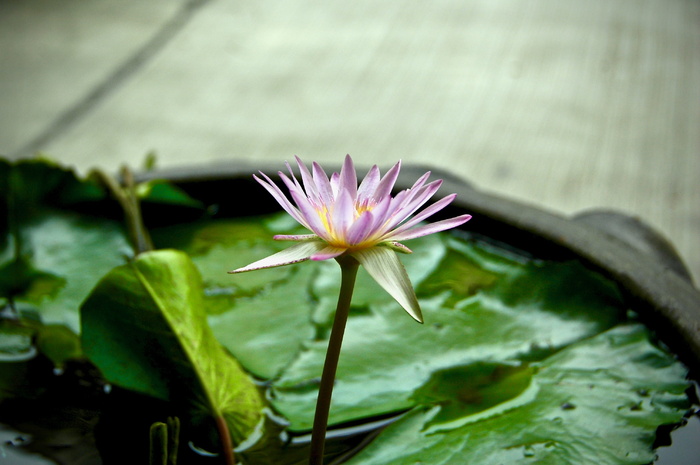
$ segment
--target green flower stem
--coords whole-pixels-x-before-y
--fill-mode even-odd
[[[352,256],[341,256],[336,259],[341,266],[341,287],[323,369],[315,413],[311,443],[309,465],[323,465],[325,438],[332,394],[342,341],[348,316],[359,263]]]

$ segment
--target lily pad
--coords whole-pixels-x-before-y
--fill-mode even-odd
[[[455,463],[579,465],[585,463],[608,464],[645,464],[654,460],[652,447],[657,425],[678,422],[689,405],[684,391],[687,387],[684,368],[675,362],[672,356],[650,343],[648,331],[639,324],[631,323],[621,325],[592,338],[573,345],[533,366],[535,373],[531,380],[537,391],[524,390],[521,404],[512,409],[488,416],[468,415],[450,425],[434,428],[434,423],[446,410],[439,402],[424,403],[390,426],[366,449],[347,463],[361,465],[401,465],[410,463],[450,464]]]
[[[78,307],[101,276],[114,267],[124,262],[124,255],[129,249],[121,224],[113,219],[85,214],[88,205],[94,206],[105,198],[105,192],[95,183],[77,178],[73,172],[45,160],[33,160],[10,163],[0,160],[0,220],[3,249],[0,253],[0,297],[19,302],[28,302],[40,309],[42,320],[48,323],[64,324],[76,333],[80,330]]]

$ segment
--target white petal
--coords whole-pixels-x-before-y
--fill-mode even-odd
[[[273,236],[273,240],[284,241],[305,241],[318,240],[319,236],[312,234],[305,234],[303,235],[277,235]]]
[[[413,251],[403,244],[399,242],[395,241],[391,241],[389,242],[384,242],[380,245],[387,247],[388,247],[397,252],[407,254],[411,254],[414,252]]]
[[[383,288],[417,321],[423,323],[422,313],[413,288],[406,272],[396,253],[391,248],[378,246],[350,253],[368,272],[373,279]]]
[[[339,175],[337,172],[333,172],[330,178],[330,183],[334,198],[337,197],[338,193],[339,185]]]
[[[336,257],[346,252],[348,250],[345,248],[337,247],[326,245],[322,250],[316,253],[311,256],[311,260],[319,261],[331,259]]]
[[[295,245],[241,268],[228,272],[231,273],[238,273],[287,265],[301,262],[309,259],[313,255],[326,247],[326,243],[322,241],[306,241]]]

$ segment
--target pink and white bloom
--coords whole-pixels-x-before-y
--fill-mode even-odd
[[[437,180],[426,184],[430,171],[417,180],[412,187],[392,196],[391,192],[400,171],[400,161],[382,176],[376,165],[372,167],[359,185],[352,159],[347,154],[340,173],[335,173],[329,178],[319,164],[313,162],[311,173],[299,158],[295,156],[301,175],[301,184],[287,162],[290,177],[280,171],[279,176],[287,187],[293,203],[269,177],[260,171],[261,178],[253,176],[296,221],[313,233],[306,235],[275,235],[274,240],[299,241],[295,245],[230,273],[238,273],[292,264],[308,260],[326,260],[346,254],[356,259],[377,283],[381,286],[418,322],[423,322],[421,311],[413,287],[396,252],[409,253],[413,252],[399,242],[420,237],[459,226],[470,219],[471,215],[463,215],[429,224],[419,225],[422,221],[443,209],[455,198],[456,193],[445,197],[413,216],[437,191],[443,181]]]

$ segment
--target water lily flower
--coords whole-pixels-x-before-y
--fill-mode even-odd
[[[308,260],[326,260],[348,255],[357,260],[377,283],[382,287],[418,322],[422,322],[421,310],[409,278],[396,253],[411,253],[410,249],[399,242],[416,238],[459,226],[472,218],[467,214],[429,224],[419,223],[443,209],[455,198],[456,194],[448,195],[413,216],[436,192],[443,181],[437,180],[426,184],[431,172],[426,173],[417,180],[412,187],[392,196],[391,192],[400,171],[401,161],[397,163],[382,177],[376,165],[372,167],[359,185],[352,159],[347,155],[340,173],[335,173],[329,178],[319,164],[314,161],[311,172],[299,158],[295,156],[301,176],[301,183],[297,180],[288,162],[289,176],[280,171],[279,175],[289,191],[293,203],[269,177],[260,171],[261,177],[253,176],[296,221],[314,234],[303,235],[275,235],[274,240],[296,241],[300,242],[279,252],[231,272],[237,273],[292,264]]]

